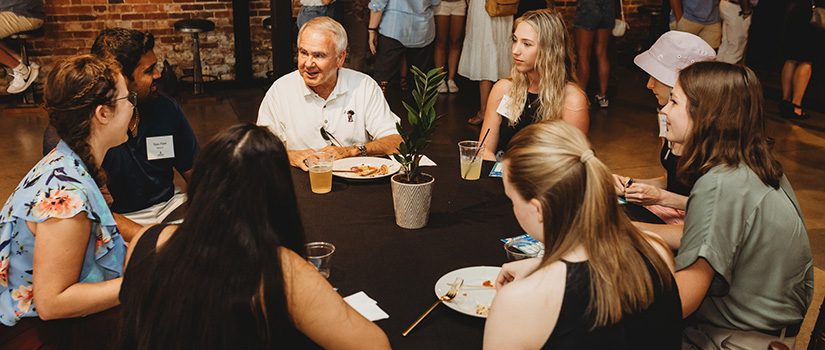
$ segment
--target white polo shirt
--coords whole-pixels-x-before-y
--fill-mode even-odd
[[[351,146],[357,143],[367,143],[373,140],[398,133],[395,124],[401,120],[390,109],[377,83],[370,77],[362,73],[341,67],[338,72],[338,79],[335,87],[326,100],[322,98],[307,86],[297,70],[290,73],[275,81],[265,96],[260,107],[257,124],[267,127],[285,143],[288,151],[309,149],[318,150],[330,144],[322,138],[320,131],[322,126],[336,138],[344,146]]]

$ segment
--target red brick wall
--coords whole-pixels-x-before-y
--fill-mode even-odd
[[[174,21],[187,18],[200,18],[212,20],[216,25],[216,29],[201,36],[201,57],[204,62],[204,71],[226,80],[235,79],[234,39],[233,35],[232,0],[47,0],[44,9],[48,17],[44,25],[46,36],[30,42],[30,54],[48,70],[56,60],[69,55],[88,52],[95,37],[101,29],[109,27],[125,27],[154,33],[156,40],[156,52],[160,59],[167,59],[174,67],[180,77],[183,69],[192,67],[192,42],[191,35],[174,31]],[[269,16],[269,0],[250,0],[250,28],[252,44],[253,77],[265,77],[265,72],[272,69],[270,32],[261,26],[263,19]],[[647,3],[659,3],[660,0],[624,0],[625,13],[632,30],[620,41],[634,41],[643,40],[647,32],[648,19],[635,11],[638,6]],[[571,25],[576,1],[557,1],[556,5]],[[295,16],[300,6],[298,0],[292,0]]]
[[[200,35],[201,53],[205,73],[216,75],[225,80],[234,78],[234,44],[232,10],[232,0],[49,0],[44,7],[47,17],[44,25],[46,36],[31,43],[31,55],[35,57],[48,69],[57,60],[68,55],[87,52],[100,29],[111,27],[124,27],[153,33],[156,39],[155,51],[160,59],[167,59],[176,69],[179,76],[183,68],[192,68],[192,35],[178,32],[174,29],[174,22],[181,19],[196,18],[209,19],[215,23],[216,30]],[[262,28],[262,19],[269,16],[269,0],[251,0],[250,5],[250,22],[253,51],[253,70],[257,76],[263,76],[267,70],[271,69],[269,32]]]

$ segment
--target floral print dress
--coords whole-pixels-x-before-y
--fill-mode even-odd
[[[99,282],[121,277],[126,248],[123,240],[117,229],[113,216],[97,186],[79,157],[62,140],[55,149],[42,159],[25,177],[8,199],[0,212],[0,322],[7,326],[13,326],[23,317],[38,316],[33,300],[33,262],[35,237],[28,228],[26,221],[39,223],[50,218],[70,218],[82,212],[93,222],[78,282],[83,283]]]

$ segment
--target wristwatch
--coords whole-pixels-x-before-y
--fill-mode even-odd
[[[367,150],[365,144],[361,143],[357,143],[356,142],[355,147],[357,147],[361,153],[361,156],[367,156]]]

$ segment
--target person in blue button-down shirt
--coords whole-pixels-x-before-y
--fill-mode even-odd
[[[432,68],[435,32],[435,24],[433,14],[434,9],[442,0],[370,0],[369,7],[371,12],[368,30],[369,34],[369,44],[371,52],[376,55],[374,77],[385,92],[389,81],[399,72],[402,57],[406,55],[407,63],[416,66],[425,72]]]

